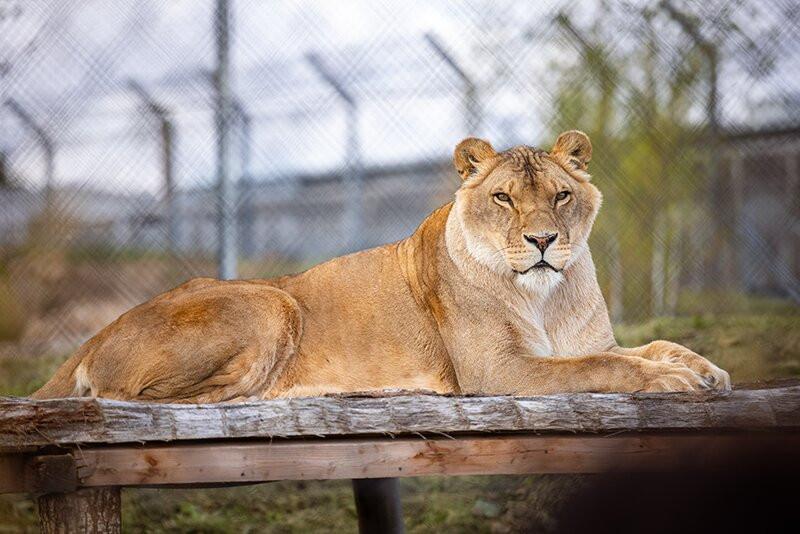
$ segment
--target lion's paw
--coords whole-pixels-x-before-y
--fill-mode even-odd
[[[675,362],[649,362],[650,364],[644,386],[640,391],[649,392],[676,392],[699,391],[711,389],[706,377],[681,363]]]
[[[683,346],[675,343],[667,342],[655,342],[658,344],[654,348],[657,352],[654,360],[667,363],[675,363],[684,365],[696,373],[702,376],[704,382],[707,389],[726,390],[731,390],[731,382],[729,373],[715,365],[705,358]]]

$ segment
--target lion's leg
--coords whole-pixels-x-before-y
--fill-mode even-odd
[[[509,356],[482,368],[478,376],[459,371],[459,385],[464,393],[531,395],[578,392],[633,392],[650,391],[654,392],[708,390],[702,376],[680,363],[660,362],[605,352],[580,357],[562,358],[523,356]]]
[[[614,347],[611,352],[627,356],[634,356],[652,361],[681,363],[703,376],[708,386],[715,389],[731,390],[731,383],[729,374],[702,356],[679,344],[667,341],[658,340],[639,347],[632,348]]]
[[[108,334],[108,338],[90,358],[82,372],[93,396],[155,402],[208,403],[228,401],[239,398],[262,397],[270,390],[297,349],[302,333],[302,318],[300,308],[291,296],[276,288],[231,282],[210,287],[166,301],[159,301],[151,308],[144,307],[141,313],[147,314],[147,321],[133,317]]]
[[[136,396],[136,400],[169,403],[195,403],[239,402],[261,398],[257,394],[268,389],[285,363],[294,353],[293,347],[287,351],[287,343],[271,343],[273,350],[261,351],[257,344],[250,345],[230,358],[227,362],[206,378],[194,384],[167,392],[161,387],[149,387]]]

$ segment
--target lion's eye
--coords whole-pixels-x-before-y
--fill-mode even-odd
[[[500,202],[511,204],[513,204],[510,197],[506,194],[501,192],[494,194],[495,199],[496,199]]]
[[[570,195],[569,191],[563,191],[558,193],[555,197],[556,201],[561,201],[565,199]]]

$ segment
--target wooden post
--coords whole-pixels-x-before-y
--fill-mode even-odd
[[[96,533],[121,533],[120,487],[101,487],[97,488],[81,489],[68,493],[60,493],[46,494],[38,498],[40,525],[41,534]]]
[[[402,504],[400,498],[398,478],[373,478],[371,479],[353,479],[353,487],[360,534],[401,534],[405,532],[403,523]]]

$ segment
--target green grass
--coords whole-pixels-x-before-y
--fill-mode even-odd
[[[243,487],[212,489],[127,489],[123,491],[122,516],[124,531],[131,533],[239,533],[262,532],[289,534],[356,532],[357,520],[350,481],[287,481]],[[404,478],[400,480],[406,529],[409,534],[435,534],[445,532],[485,533],[530,531],[530,527],[542,532],[551,531],[555,523],[554,516],[563,497],[579,487],[583,477],[545,475],[541,476],[488,476]],[[32,499],[17,494],[0,497],[0,532],[37,532],[35,506]]]
[[[618,342],[624,346],[637,346],[655,339],[666,339],[680,343],[706,357],[730,373],[733,383],[745,383],[782,377],[800,375],[800,314],[770,314],[766,315],[736,315],[722,316],[700,315],[684,318],[669,318],[655,319],[639,325],[618,326],[614,329]]]
[[[0,354],[0,396],[27,396],[43,385],[66,359],[70,355],[52,354],[34,357],[29,357],[19,354]]]
[[[355,507],[348,481],[286,482],[215,490],[197,489],[176,491],[172,490],[144,489],[124,492],[123,517],[126,531],[148,533],[157,531],[190,533],[195,532],[221,533],[228,532],[262,532],[267,524],[275,533],[354,531],[356,527]]]

